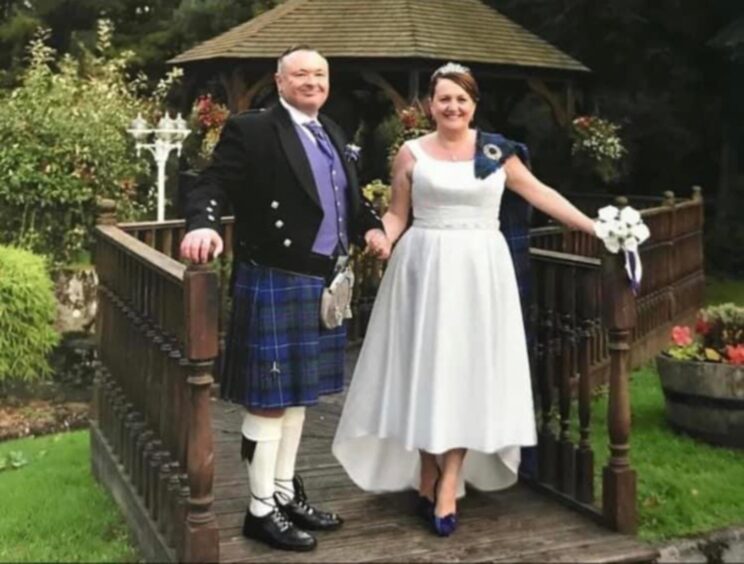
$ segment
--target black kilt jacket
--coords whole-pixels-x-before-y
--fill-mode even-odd
[[[323,213],[309,161],[289,114],[279,103],[267,111],[242,113],[228,119],[214,152],[211,165],[202,172],[189,191],[183,195],[187,230],[209,227],[219,231],[220,219],[228,201],[232,204],[235,217],[234,250],[236,260],[252,260],[260,264],[302,273],[314,274],[318,256],[311,250],[323,217]],[[319,120],[335,146],[343,163],[348,181],[349,241],[364,247],[364,234],[371,228],[383,228],[380,219],[360,190],[355,164],[346,158],[344,133],[332,120],[320,114]]]

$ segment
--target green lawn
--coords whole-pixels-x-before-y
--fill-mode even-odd
[[[638,475],[639,535],[642,539],[655,540],[702,532],[744,522],[744,452],[715,447],[676,433],[669,428],[664,417],[664,402],[658,376],[654,368],[649,367],[633,374],[631,382],[632,425],[631,442],[631,462]],[[593,407],[593,445],[596,458],[598,493],[601,469],[606,463],[608,455],[606,425],[607,399],[605,395],[595,401]]]
[[[136,554],[127,536],[127,528],[114,503],[93,479],[90,473],[88,431],[82,431],[34,439],[25,439],[0,443],[0,467],[10,452],[21,452],[28,463],[20,469],[0,471],[0,561],[95,561],[116,562],[136,560]],[[696,533],[744,522],[744,453],[712,447],[672,432],[664,421],[663,398],[655,370],[648,368],[634,373],[631,384],[633,420],[631,444],[631,461],[638,474],[638,491],[641,538],[653,540]],[[598,476],[607,460],[606,397],[599,397],[593,405],[593,440]],[[706,304],[734,301],[744,305],[744,281],[710,279],[706,287]]]
[[[0,443],[0,467],[10,452],[21,452],[28,463],[19,469],[0,471],[0,561],[85,561],[108,562],[136,561],[137,557],[128,539],[126,526],[113,501],[94,480],[90,472],[89,438],[87,430],[33,439],[24,439]]]
[[[738,280],[727,278],[720,278],[713,276],[706,277],[705,300],[706,305],[710,305],[731,302],[744,307],[744,280]]]
[[[632,430],[631,435],[631,462],[638,474],[639,535],[644,539],[655,540],[702,532],[744,522],[744,452],[710,446],[705,443],[673,432],[667,424],[664,415],[664,400],[658,376],[654,367],[650,366],[633,374],[631,381]],[[595,454],[597,492],[600,492],[601,471],[608,457],[606,422],[607,398],[605,394],[594,401],[593,410],[592,441]],[[721,279],[710,276],[706,282],[705,305],[729,302],[744,305],[744,280]]]

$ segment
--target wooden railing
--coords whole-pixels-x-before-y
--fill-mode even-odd
[[[210,402],[214,358],[217,354],[218,277],[209,267],[186,267],[116,227],[111,203],[104,202],[96,234],[95,261],[100,283],[98,325],[100,368],[95,388],[91,429],[93,472],[131,511],[124,511],[148,560],[216,561],[218,553],[218,534],[212,508],[213,459]]]
[[[634,325],[635,304],[619,257],[605,253],[600,259],[532,248],[533,298],[528,320],[533,337],[531,350],[538,432],[537,467],[523,476],[530,482],[594,516],[621,532],[634,532],[636,527],[635,500],[635,475],[629,460],[630,408],[628,385],[628,359],[630,332]],[[609,400],[606,418],[609,434],[610,459],[603,471],[601,507],[595,503],[594,478],[594,452],[591,440],[592,392],[596,384],[596,367],[601,365],[609,359]]]
[[[630,357],[631,366],[637,367],[651,359],[668,343],[670,330],[673,325],[690,322],[703,302],[704,281],[703,260],[703,204],[700,187],[693,187],[692,198],[678,201],[672,192],[665,192],[663,198],[637,200],[631,199],[631,204],[655,203],[654,207],[641,208],[641,215],[651,231],[651,238],[640,247],[643,269],[643,280],[636,304],[638,321],[632,333]],[[601,243],[591,235],[575,231],[568,231],[556,225],[530,230],[530,247],[584,257],[599,258],[603,252]],[[605,351],[604,362],[594,365],[594,370],[605,373],[597,379],[598,383],[607,381],[608,358]],[[620,206],[629,204],[627,198],[618,198],[615,203]]]
[[[631,533],[635,528],[635,474],[629,463],[630,408],[628,386],[628,367],[649,358],[665,344],[670,326],[702,305],[702,201],[697,190],[691,200],[677,201],[668,193],[660,205],[643,209],[642,214],[653,236],[642,248],[644,282],[638,300],[631,296],[619,256],[606,255],[594,238],[552,227],[531,230],[533,276],[531,305],[528,310],[539,438],[537,469],[531,480],[539,487],[596,516],[611,527]],[[103,371],[97,388],[95,426],[141,498],[143,507],[181,560],[211,560],[218,548],[213,516],[210,512],[212,471],[209,397],[214,361],[219,360],[228,308],[229,266],[234,235],[232,218],[224,218],[226,256],[218,266],[187,268],[175,260],[184,230],[184,222],[114,224],[106,217],[98,230],[96,262],[101,280],[101,313],[99,317]],[[594,490],[594,453],[591,446],[591,395],[598,383],[609,383],[608,425],[610,458],[603,472],[601,497]],[[357,286],[354,301],[354,319],[348,331],[352,340],[361,340],[382,273],[382,263],[368,258],[356,261]]]

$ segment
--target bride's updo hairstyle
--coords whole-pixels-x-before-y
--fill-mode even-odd
[[[437,83],[441,79],[447,79],[453,82],[466,91],[473,101],[477,103],[480,97],[480,94],[478,86],[470,71],[470,69],[460,64],[450,62],[436,69],[431,77],[428,92],[429,97],[433,99]]]

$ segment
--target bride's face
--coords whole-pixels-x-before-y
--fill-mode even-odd
[[[476,103],[466,91],[456,83],[443,77],[437,81],[430,107],[431,114],[439,129],[459,130],[468,128],[476,108]]]

